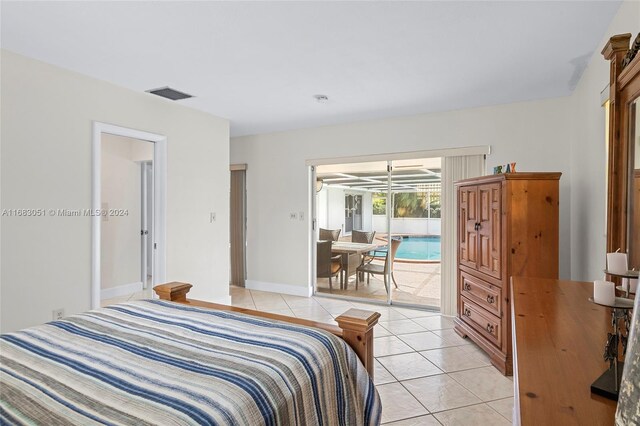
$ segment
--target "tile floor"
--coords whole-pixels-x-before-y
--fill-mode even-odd
[[[374,349],[376,361],[374,380],[382,401],[383,408],[382,423],[389,425],[462,425],[487,426],[511,424],[513,404],[513,378],[504,377],[491,365],[487,356],[471,342],[461,338],[454,332],[452,319],[434,312],[352,302],[321,297],[308,298],[249,290],[238,287],[231,287],[232,304],[239,306],[335,324],[334,318],[350,308],[354,307],[378,311],[382,316],[374,331],[375,335]]]
[[[139,300],[149,298],[151,298],[152,292],[151,285],[146,290],[142,290],[138,292],[131,294],[114,298],[101,300],[101,306],[103,307],[111,304],[120,303],[133,300]]]
[[[375,383],[383,404],[382,423],[388,425],[462,425],[487,426],[511,424],[513,404],[513,383],[511,377],[504,377],[491,365],[487,356],[471,342],[458,336],[453,330],[452,320],[435,312],[352,302],[321,297],[310,298],[248,290],[238,287],[230,287],[233,305],[335,324],[334,318],[352,307],[379,311],[382,316],[374,331],[375,373]],[[150,290],[122,297],[103,301],[102,305],[149,297]]]

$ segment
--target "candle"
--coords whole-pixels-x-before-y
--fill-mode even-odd
[[[637,292],[638,283],[638,279],[629,279],[629,293],[636,294]]]
[[[620,274],[624,273],[628,270],[627,255],[626,253],[619,253],[607,253],[607,271],[614,273],[620,273]]]
[[[613,305],[615,302],[615,286],[613,282],[597,280],[594,283],[594,293],[593,298],[595,302],[600,304],[607,305]]]

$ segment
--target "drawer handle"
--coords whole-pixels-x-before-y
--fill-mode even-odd
[[[467,291],[471,291],[471,285],[469,283],[465,282],[464,285],[464,290]]]
[[[495,301],[495,297],[492,295],[488,295],[486,299],[489,304],[493,304]]]
[[[494,330],[494,326],[491,324],[487,324],[486,330],[490,333],[493,334]]]
[[[463,314],[464,315],[468,317],[472,316],[471,315],[471,312],[469,308],[465,308]]]

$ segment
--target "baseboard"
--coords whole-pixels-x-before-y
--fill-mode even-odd
[[[143,290],[143,283],[141,281],[103,289],[101,289],[101,300],[107,299],[111,299],[117,297],[123,296],[138,292]]]
[[[312,288],[308,287],[287,284],[266,282],[254,280],[245,280],[245,288],[252,290],[254,290],[277,293],[306,297],[310,297],[312,294]]]

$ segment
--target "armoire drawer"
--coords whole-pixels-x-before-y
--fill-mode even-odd
[[[501,288],[497,287],[467,273],[460,271],[459,288],[460,295],[464,296],[498,317],[502,317],[502,307]]]
[[[498,347],[501,347],[502,342],[501,319],[487,312],[476,304],[465,297],[461,297],[461,307],[460,318],[487,338],[487,340],[491,342]]]

